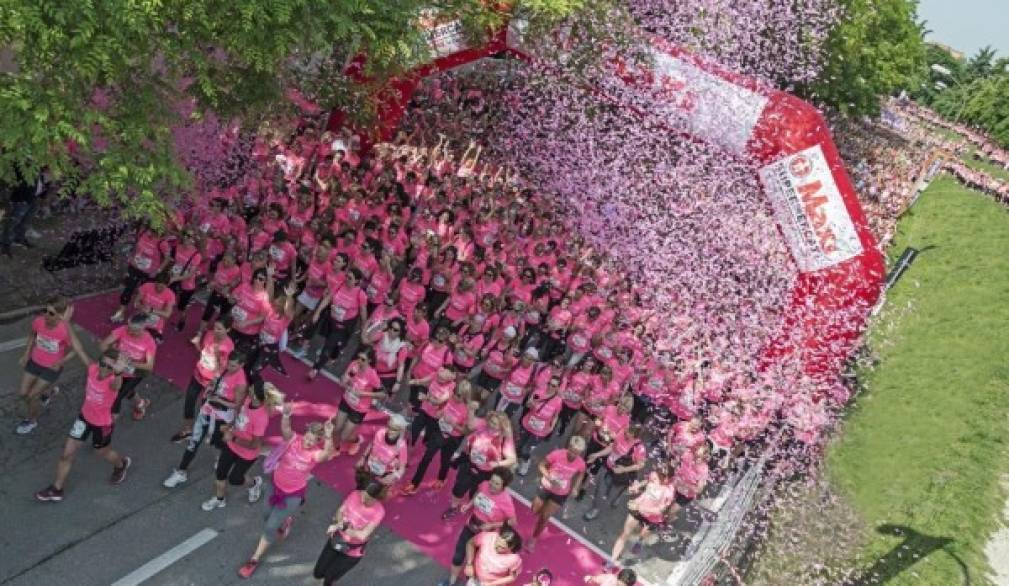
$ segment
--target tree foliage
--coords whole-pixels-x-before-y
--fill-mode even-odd
[[[925,61],[925,45],[922,39],[923,27],[917,21],[917,0],[842,0],[844,14],[840,23],[832,32],[825,48],[826,56],[825,65],[816,82],[804,91],[817,101],[824,103],[844,113],[853,115],[876,114],[879,109],[879,98],[913,86]]]
[[[0,47],[12,63],[0,76],[0,179],[10,179],[15,166],[30,174],[45,165],[70,190],[105,203],[117,202],[133,217],[158,217],[164,200],[190,187],[190,178],[172,150],[171,129],[209,111],[252,127],[291,108],[282,93],[293,87],[321,100],[323,109],[356,98],[341,73],[349,58],[364,51],[370,76],[380,81],[425,57],[428,47],[418,17],[432,9],[446,17],[462,19],[467,31],[486,31],[504,17],[497,3],[468,0],[145,0],[5,0],[0,6]],[[533,0],[535,10],[556,18],[580,6],[579,0]]]

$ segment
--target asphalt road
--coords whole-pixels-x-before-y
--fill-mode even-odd
[[[120,418],[111,445],[134,460],[125,483],[116,487],[107,483],[111,468],[88,448],[80,450],[61,503],[36,503],[32,494],[48,485],[70,426],[79,409],[85,370],[76,360],[68,365],[60,381],[61,390],[33,434],[23,437],[12,433],[20,414],[15,395],[21,371],[17,361],[23,350],[4,343],[23,337],[29,319],[0,326],[0,426],[0,498],[0,584],[22,585],[61,584],[101,585],[117,583],[182,544],[210,539],[143,582],[150,585],[245,584],[317,584],[310,573],[323,543],[325,527],[339,503],[340,495],[314,481],[289,539],[269,552],[252,580],[241,580],[235,573],[254,548],[262,525],[265,502],[250,506],[243,492],[232,494],[225,509],[206,514],[199,506],[210,495],[215,451],[204,447],[190,469],[190,482],[174,490],[163,489],[161,482],[180,458],[182,448],[167,441],[181,421],[181,393],[161,380],[144,381],[145,395],[154,400],[147,419],[138,423],[128,417]],[[445,570],[411,545],[382,528],[370,546],[366,559],[344,579],[347,584],[389,585],[436,584]],[[78,330],[85,345],[94,350],[95,340]]]

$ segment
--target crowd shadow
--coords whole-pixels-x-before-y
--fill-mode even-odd
[[[887,553],[870,566],[861,570],[854,576],[842,584],[846,586],[865,586],[886,584],[925,558],[938,552],[943,552],[951,557],[960,568],[962,576],[961,585],[968,586],[972,583],[967,565],[954,553],[946,548],[956,540],[948,537],[927,535],[907,526],[890,524],[883,524],[876,528],[877,533],[903,538],[902,542],[896,545]]]

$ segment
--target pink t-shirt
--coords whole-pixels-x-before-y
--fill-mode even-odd
[[[638,513],[647,520],[656,523],[662,522],[666,511],[675,500],[676,490],[672,481],[662,482],[653,472],[642,494],[633,499]]]
[[[68,324],[61,320],[54,327],[49,329],[44,316],[38,316],[32,322],[31,326],[35,336],[35,341],[30,354],[31,361],[40,366],[52,369],[65,357],[70,344],[70,334]]]
[[[206,332],[202,338],[200,354],[195,367],[195,378],[204,385],[208,383],[222,373],[230,355],[234,348],[234,342],[226,335],[223,340],[217,342],[213,332]],[[214,350],[215,342],[218,347],[218,352]]]
[[[260,333],[260,339],[263,344],[267,345],[278,344],[280,341],[292,320],[290,317],[283,313],[277,311],[271,307],[262,325]]]
[[[443,434],[455,437],[460,437],[464,435],[466,425],[469,413],[466,403],[462,401],[450,399],[443,407],[439,415],[438,424],[439,428]]]
[[[152,310],[163,311],[174,306],[176,299],[176,295],[170,288],[166,287],[158,293],[156,283],[144,283],[138,290],[139,304]],[[157,315],[151,314],[151,319],[148,323],[147,327],[153,329],[159,333],[163,332],[166,321],[166,318]]]
[[[431,417],[437,419],[446,401],[451,397],[457,382],[453,379],[446,381],[441,381],[436,377],[428,386],[426,392],[427,396],[421,405],[421,410]]]
[[[355,531],[359,531],[367,527],[381,522],[385,515],[385,508],[378,500],[374,500],[370,506],[365,506],[362,500],[363,491],[353,491],[347,497],[341,507],[343,521],[347,523],[348,527]],[[349,548],[345,553],[351,557],[363,557],[363,547]],[[341,531],[341,536],[348,544],[361,545],[366,541],[353,538]]]
[[[250,441],[264,436],[268,425],[269,415],[267,408],[263,404],[256,408],[250,406],[251,400],[247,398],[244,405],[236,417],[232,426],[233,437],[245,441]],[[258,449],[241,446],[231,440],[227,445],[234,453],[246,461],[255,460],[258,456]]]
[[[117,377],[113,374],[101,380],[98,365],[94,363],[88,366],[84,401],[81,409],[81,413],[85,420],[92,425],[102,427],[113,425],[112,408],[118,392],[112,386]]]
[[[382,428],[375,435],[367,460],[365,464],[369,472],[377,476],[383,476],[407,464],[408,450],[405,434],[401,434],[397,441],[390,445],[386,438],[388,429]]]
[[[632,438],[624,433],[620,433],[615,438],[613,442],[613,448],[606,461],[607,466],[611,469],[615,467],[619,459],[629,456],[633,464],[644,462],[646,455],[646,450],[644,445],[640,440]]]
[[[492,493],[489,481],[484,481],[479,486],[473,500],[473,515],[481,524],[502,523],[516,516],[513,498],[506,489],[496,494]]]
[[[148,359],[154,357],[157,349],[157,345],[154,339],[148,331],[142,331],[138,337],[131,336],[128,330],[128,326],[121,326],[113,331],[114,341],[119,350],[132,364],[137,365],[146,363]],[[133,373],[130,372],[123,376],[129,376]]]
[[[258,335],[262,328],[262,323],[254,325],[242,325],[242,322],[253,321],[264,317],[271,311],[271,304],[267,290],[255,291],[249,283],[243,283],[232,292],[236,302],[230,313],[235,321],[233,328],[242,334],[251,335]]]
[[[241,279],[241,266],[235,265],[228,267],[219,264],[216,270],[213,279],[213,285],[216,290],[221,291],[226,291],[236,286]]]
[[[601,421],[601,426],[597,427],[594,433],[595,439],[601,443],[606,444],[616,439],[629,424],[630,418],[629,414],[620,413],[618,408],[614,405],[610,405],[603,410],[599,417]]]
[[[303,446],[303,436],[295,434],[292,442],[281,457],[277,467],[273,474],[273,484],[283,492],[289,494],[300,492],[306,487],[312,471],[318,463],[317,458],[324,448],[314,448],[308,449]]]
[[[520,571],[522,563],[520,555],[515,553],[498,553],[494,547],[498,536],[496,532],[485,532],[474,537],[477,549],[473,563],[475,576],[480,583],[489,583],[516,575]]]
[[[454,322],[458,321],[466,317],[475,308],[477,299],[474,291],[468,291],[462,292],[457,290],[449,296],[448,303],[444,313],[446,318]]]
[[[563,400],[559,394],[557,394],[546,400],[538,400],[534,399],[526,414],[522,420],[522,424],[525,429],[534,436],[542,438],[548,435],[552,432],[556,422],[555,418],[559,413],[563,405]]]
[[[573,462],[568,459],[568,451],[564,449],[557,449],[549,453],[546,459],[548,473],[541,478],[541,487],[548,492],[561,496],[570,494],[573,481],[579,474],[585,474],[586,464],[583,458],[577,456]]]
[[[191,277],[180,282],[181,288],[187,291],[193,291],[196,287],[196,277],[200,272],[199,268],[202,260],[202,255],[196,247],[191,245],[179,245],[175,252],[173,263],[171,268],[172,276],[177,277],[187,273],[194,273]]]
[[[512,440],[500,435],[495,435],[489,428],[472,434],[468,439],[468,452],[471,463],[477,468],[483,471],[490,471],[496,466],[498,461],[504,459],[506,455],[514,455],[514,446]]]
[[[349,321],[355,319],[359,314],[362,307],[366,306],[367,302],[367,297],[365,292],[358,286],[350,287],[345,284],[332,293],[330,308],[331,315],[333,319],[339,322]]]
[[[370,393],[381,387],[381,382],[375,369],[371,367],[361,367],[356,361],[348,369],[347,374],[349,381],[349,386],[344,390],[343,401],[354,410],[360,413],[367,413],[371,406],[373,401],[372,397],[364,397],[359,393]]]
[[[433,374],[449,361],[450,351],[448,345],[441,345],[431,341],[424,345],[420,353],[418,363],[414,366],[412,376],[416,379],[423,379]]]

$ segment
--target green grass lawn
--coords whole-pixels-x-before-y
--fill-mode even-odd
[[[988,173],[994,177],[1004,179],[1009,179],[1009,171],[999,166],[991,164],[991,163],[985,160],[979,160],[974,158],[972,152],[966,152],[960,157],[968,166]]]
[[[909,245],[924,252],[889,294],[886,309],[873,326],[870,339],[879,364],[860,375],[866,387],[847,419],[842,436],[831,446],[826,463],[829,478],[870,529],[860,567],[884,578],[893,576],[888,584],[947,586],[967,583],[957,558],[964,563],[972,584],[986,583],[988,568],[982,549],[997,523],[1005,496],[999,489],[999,476],[1009,470],[1009,211],[989,198],[966,189],[944,174],[932,185],[901,223],[891,249],[892,261]],[[887,534],[887,524],[911,529],[900,537]]]

